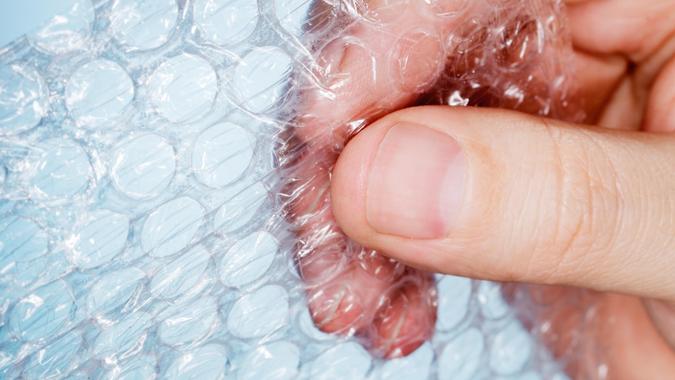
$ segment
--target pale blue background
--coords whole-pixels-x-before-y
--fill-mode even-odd
[[[0,0],[0,47],[4,46],[40,26],[52,16],[69,8],[76,0]]]

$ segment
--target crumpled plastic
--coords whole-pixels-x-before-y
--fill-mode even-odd
[[[76,0],[69,11],[0,50],[0,377],[10,379],[111,378],[370,379],[434,378],[445,379],[502,378],[515,379],[563,378],[564,357],[557,363],[541,341],[541,319],[522,317],[536,308],[528,289],[511,294],[512,309],[496,283],[426,273],[407,267],[347,239],[332,220],[328,190],[332,165],[348,138],[390,110],[418,104],[502,107],[554,118],[582,120],[573,98],[568,43],[560,0],[408,0],[409,12],[422,12],[433,28],[409,30],[386,22],[400,2],[348,0],[95,0]],[[440,54],[416,66],[407,65],[429,46],[440,47]],[[362,104],[372,90],[382,92],[376,103]],[[377,279],[368,290],[355,286],[365,278]],[[403,324],[396,316],[409,310]]]

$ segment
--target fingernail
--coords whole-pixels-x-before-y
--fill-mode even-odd
[[[390,128],[379,145],[368,175],[366,195],[366,218],[371,227],[380,233],[418,239],[434,239],[443,237],[447,234],[458,214],[464,193],[466,170],[466,160],[461,148],[455,139],[443,133],[427,127],[410,123],[400,123]]]

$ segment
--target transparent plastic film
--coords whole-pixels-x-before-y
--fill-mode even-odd
[[[583,307],[592,320],[593,296],[580,292],[577,305],[556,303],[558,289],[512,286],[419,271],[348,239],[334,221],[330,201],[331,172],[348,139],[382,116],[405,107],[426,104],[506,108],[552,118],[576,120],[584,119],[573,99],[571,53],[561,0],[257,0],[76,0],[68,11],[0,49],[0,378],[15,379],[225,379],[481,379],[561,379],[578,352],[577,329],[562,339],[544,328],[557,310]],[[550,349],[552,339],[568,340],[563,353]],[[598,373],[603,358],[593,356],[587,373]]]

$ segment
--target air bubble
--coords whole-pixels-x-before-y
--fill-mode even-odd
[[[520,371],[525,365],[529,359],[532,349],[532,340],[526,330],[522,327],[518,321],[514,320],[496,334],[490,348],[490,368],[497,373],[503,375],[512,375]]]
[[[91,214],[90,219],[86,224],[76,230],[67,240],[67,245],[71,247],[68,251],[68,258],[75,265],[82,269],[91,269],[106,264],[121,252],[125,247],[129,231],[129,220],[127,216],[106,210],[102,210]]]
[[[47,88],[42,78],[35,70],[18,65],[0,65],[0,136],[14,135],[28,130],[38,125],[47,112],[48,107],[47,98]]]
[[[79,145],[68,140],[58,139],[53,139],[45,142],[40,146],[36,147],[30,160],[31,164],[36,168],[31,182],[41,195],[56,198],[67,198],[82,192],[86,189],[93,174],[88,155]]]
[[[185,353],[177,358],[172,362],[164,377],[169,380],[189,379],[212,380],[218,380],[224,378],[228,357],[227,350],[223,346],[216,344],[208,344]]]
[[[163,257],[170,256],[178,252],[187,246],[190,242],[203,222],[204,213],[204,209],[198,202],[191,198],[187,197],[179,197],[164,204],[149,215],[143,226],[141,234],[141,244],[145,252],[149,253],[152,257]]]
[[[501,287],[495,283],[487,281],[482,281],[479,286],[477,298],[479,302],[481,311],[484,316],[489,319],[499,319],[505,317],[509,311],[509,307],[502,295]]]
[[[410,379],[416,378],[423,379],[428,379],[434,355],[431,345],[427,342],[410,355],[406,357],[393,359],[385,362],[381,369],[381,380]]]
[[[457,326],[465,317],[468,311],[472,287],[471,279],[453,276],[443,276],[437,284],[438,296],[438,316],[436,326],[439,330],[447,331]]]
[[[215,229],[218,231],[229,232],[242,228],[248,224],[266,200],[268,196],[268,191],[261,182],[257,182],[251,183],[251,179],[242,179],[226,190],[224,198],[226,199],[223,204],[217,212],[214,218]]]
[[[263,113],[270,110],[280,101],[287,83],[287,78],[290,73],[292,62],[289,56],[279,48],[267,46],[254,49],[241,60],[235,69],[233,81],[234,96],[243,107],[254,113]]]
[[[120,192],[134,199],[145,199],[155,197],[163,192],[173,179],[176,167],[175,153],[172,146],[161,137],[154,134],[145,134],[124,143],[117,148],[113,154],[113,159],[111,173],[113,183]]]
[[[48,236],[45,231],[32,221],[24,218],[15,217],[5,219],[0,221],[0,272],[2,272],[2,268],[16,261],[29,261],[42,256],[47,253],[48,245]]]
[[[222,259],[220,267],[220,276],[221,282],[227,286],[236,287],[241,287],[258,279],[265,274],[270,267],[277,253],[279,246],[278,241],[269,233],[262,231],[249,235],[236,243],[227,252]]]
[[[470,380],[475,378],[480,368],[485,345],[482,333],[477,328],[470,328],[462,333],[447,344],[440,355],[438,364],[439,380]]]
[[[145,273],[136,267],[132,267],[108,273],[101,277],[90,289],[87,295],[86,303],[88,312],[90,316],[95,317],[111,313],[114,309],[123,305],[130,299],[141,280],[145,277]]]
[[[59,280],[41,287],[21,299],[11,310],[9,314],[9,321],[10,329],[19,337],[26,341],[39,341],[49,339],[61,332],[71,319],[74,308],[74,300],[69,287],[64,281]]]
[[[270,285],[259,289],[250,294],[247,294],[240,298],[234,305],[228,316],[227,326],[231,333],[236,336],[242,338],[253,338],[266,336],[281,328],[287,324],[289,308],[288,294],[282,287],[275,285]]]
[[[246,0],[195,0],[193,11],[195,23],[200,32],[201,37],[217,45],[223,46],[236,44],[245,40],[255,30],[258,19],[258,9],[256,1]]]
[[[327,350],[311,363],[310,374],[310,378],[318,380],[349,379],[364,379],[371,366],[371,359],[369,354],[359,345],[353,342],[341,343]]]
[[[49,345],[41,349],[31,356],[27,363],[23,373],[27,378],[36,379],[51,379],[64,378],[76,365],[79,351],[83,341],[79,333],[75,331],[71,331]]]
[[[110,27],[113,35],[119,43],[126,46],[130,50],[147,50],[156,48],[167,42],[176,24],[178,13],[178,8],[176,0],[115,0],[112,5],[110,19]]]
[[[151,101],[159,114],[171,122],[177,123],[195,120],[203,116],[212,108],[218,88],[218,82],[216,74],[212,66],[205,59],[189,54],[182,54],[173,57],[164,62],[156,69],[148,80],[147,87]]]
[[[211,127],[200,134],[195,143],[192,155],[192,166],[198,180],[208,186],[216,188],[222,187],[233,182],[243,174],[250,165],[254,150],[255,138],[247,131],[234,123],[226,122]]]
[[[237,380],[255,380],[259,379],[280,380],[289,380],[297,378],[300,359],[300,352],[297,346],[287,341],[278,341],[257,348],[244,357],[237,375]]]
[[[218,314],[216,300],[212,297],[207,297],[199,299],[192,303],[187,305],[179,305],[171,309],[172,315],[163,320],[158,329],[158,335],[161,341],[168,345],[174,346],[191,343],[204,339],[213,328],[218,320]]]
[[[197,284],[204,279],[204,274],[209,263],[210,254],[201,246],[196,246],[175,260],[163,266],[154,276],[150,284],[150,291],[153,296],[165,299],[171,299],[181,295],[196,287]]]
[[[82,49],[88,40],[91,29],[94,19],[94,9],[90,0],[76,0],[68,12],[59,15],[55,15],[47,24],[28,37],[37,48],[48,53],[55,54],[63,54],[71,52],[75,50]]]
[[[152,356],[145,355],[141,356],[137,356],[128,361],[124,362],[121,366],[116,366],[105,375],[104,380],[132,380],[153,379],[157,378],[155,369],[157,366],[157,360]]]
[[[133,98],[134,94],[134,86],[126,71],[116,63],[105,60],[96,60],[81,66],[69,79],[65,92],[65,99],[66,105],[79,125],[86,126],[98,126],[102,123],[113,121],[122,114]]]
[[[116,357],[124,357],[128,354],[139,350],[146,337],[147,331],[152,322],[152,318],[150,314],[143,312],[138,312],[128,315],[125,319],[111,326],[107,326],[98,336],[95,341],[92,349],[94,356],[101,358],[110,359]]]

